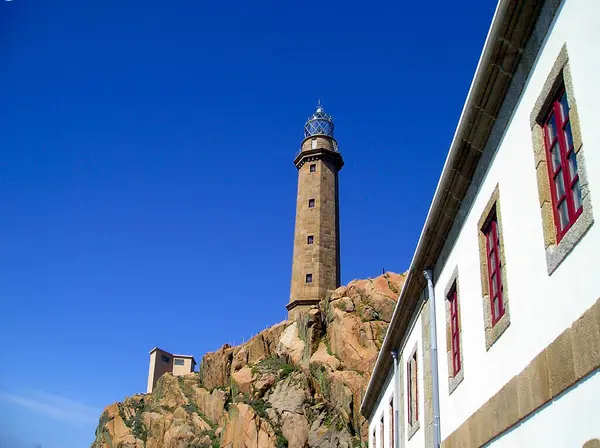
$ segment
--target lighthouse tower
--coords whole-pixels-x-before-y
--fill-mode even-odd
[[[298,170],[298,186],[290,300],[287,307],[289,319],[293,319],[312,308],[331,291],[340,286],[340,254],[338,173],[344,164],[333,133],[334,127],[332,119],[319,103],[314,114],[310,116],[304,127],[304,139],[294,163]]]

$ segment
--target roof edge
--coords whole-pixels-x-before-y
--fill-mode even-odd
[[[511,20],[507,13],[511,5],[525,0],[499,0],[492,20],[460,118],[446,159],[410,265],[404,287],[401,291],[371,376],[360,407],[361,414],[368,419],[371,415],[378,400],[379,394],[383,386],[383,382],[391,365],[391,351],[394,347],[393,339],[399,331],[404,331],[416,309],[417,300],[410,300],[412,290],[418,287],[420,283],[425,281],[420,278],[419,266],[423,263],[428,252],[431,232],[436,228],[437,213],[441,207],[445,195],[450,187],[456,167],[452,165],[460,151],[477,112],[474,107],[476,99],[485,91],[487,82],[490,75],[488,68],[492,62],[495,50],[502,44],[502,33],[516,26],[517,20]],[[524,44],[529,40],[530,35],[525,37]],[[540,6],[546,1],[540,0]],[[505,96],[500,99],[502,104]]]
[[[192,355],[174,354],[172,354],[173,357],[182,358],[192,359],[193,362],[196,363],[195,359],[193,355]]]

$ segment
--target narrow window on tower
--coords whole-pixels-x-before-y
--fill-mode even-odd
[[[314,208],[315,206],[315,199],[309,199],[308,202],[308,207],[310,208]]]
[[[306,279],[305,281],[308,285],[308,283],[312,283],[313,277],[311,273],[307,274],[306,275]]]
[[[307,238],[307,244],[309,244],[309,245],[314,243],[314,236],[312,235],[308,235]]]
[[[380,420],[380,446],[383,447],[384,447],[384,417],[383,414]]]
[[[317,149],[317,142],[316,138],[313,138],[311,142],[311,148],[313,149]]]
[[[310,172],[312,173],[316,172],[316,164],[310,164],[309,169]]]

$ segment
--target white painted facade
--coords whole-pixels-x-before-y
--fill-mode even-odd
[[[402,361],[398,368],[403,369],[402,381],[403,393],[401,402],[403,416],[405,421],[408,415],[407,386],[407,368],[406,363],[410,358],[416,345],[418,364],[417,372],[418,402],[418,408],[419,422],[423,419],[424,403],[423,358],[422,325],[420,313],[414,321],[411,331],[407,338],[406,343],[400,352]],[[393,397],[394,393],[394,379],[393,372],[390,372],[382,397],[379,402],[374,413],[374,417],[370,422],[369,429],[371,448],[387,448],[391,446],[389,404]],[[400,430],[404,432],[405,448],[415,448],[424,446],[424,431],[420,427],[409,440],[408,430],[405,423],[401,421]],[[381,447],[380,423],[382,416],[384,419],[384,443]],[[376,435],[377,444],[373,447],[372,442],[374,432]]]
[[[593,207],[600,214],[600,72],[600,58],[591,56],[600,49],[600,3],[596,0],[566,0],[558,10],[554,23],[531,71],[527,84],[505,131],[501,143],[470,209],[447,261],[436,276],[435,289],[437,308],[438,347],[446,347],[444,290],[453,271],[457,265],[460,290],[464,380],[450,396],[445,375],[448,370],[446,356],[439,356],[441,431],[442,441],[525,367],[540,352],[587,310],[600,296],[600,280],[587,267],[594,264],[600,251],[600,225],[594,224],[556,270],[548,276],[530,125],[530,114],[562,46],[566,42],[581,126],[583,145]],[[506,285],[510,299],[511,324],[492,347],[486,352],[477,233],[477,223],[496,185],[499,186],[507,275]],[[580,418],[577,414],[564,415],[560,425],[568,427],[568,422]]]
[[[600,11],[599,0],[563,0],[548,31],[514,108],[503,105],[491,135],[501,135],[498,144],[489,141],[475,174],[482,182],[473,182],[462,205],[448,244],[434,268],[438,356],[441,441],[445,439],[492,397],[600,298],[600,271],[595,268],[600,250],[600,173]],[[570,69],[578,110],[588,182],[595,222],[553,273],[548,274],[530,123],[530,115],[561,49],[565,43],[568,51]],[[490,445],[501,447],[533,446],[580,447],[588,440],[600,437],[600,420],[597,403],[600,399],[600,373],[596,372],[492,441]],[[490,348],[486,350],[478,238],[478,222],[497,184],[500,194],[501,221],[506,263],[506,288],[510,303],[510,325]],[[445,289],[457,268],[460,293],[460,320],[464,378],[454,391],[449,392],[446,329]],[[406,362],[417,342],[419,357],[419,419],[423,416],[423,374],[422,327],[419,316],[402,347],[397,347],[403,356],[403,401],[404,413],[399,425],[405,445],[395,444],[408,448],[425,446],[423,424],[409,441],[406,429]],[[385,447],[390,447],[388,406],[395,385],[391,373],[369,421],[369,448],[380,448],[379,424],[382,414],[385,420]],[[372,445],[373,431],[377,432],[377,445]],[[511,85],[507,97],[516,88]]]
[[[389,403],[392,399],[394,391],[392,385],[394,378],[392,374],[388,379],[384,394],[379,402],[373,418],[369,423],[369,447],[374,448],[382,448],[391,446],[390,425],[390,418],[388,410]],[[384,420],[383,445],[380,443],[382,439],[380,422],[382,417]]]

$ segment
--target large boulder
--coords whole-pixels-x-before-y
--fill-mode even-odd
[[[271,424],[266,420],[257,415],[253,408],[244,403],[240,403],[231,407],[229,413],[229,417],[225,425],[222,436],[221,446],[236,448],[277,448],[277,437]]]

